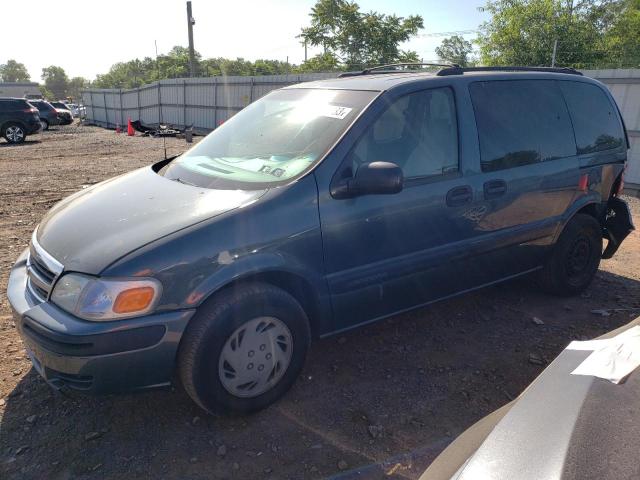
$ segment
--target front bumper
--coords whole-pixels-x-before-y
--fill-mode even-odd
[[[12,269],[9,279],[7,295],[13,311],[17,329],[35,369],[55,388],[67,388],[95,393],[111,393],[145,389],[168,385],[173,375],[177,350],[181,336],[195,310],[184,310],[159,313],[131,319],[108,322],[92,322],[79,319],[65,312],[49,302],[40,303],[30,295],[26,287],[27,275],[26,266],[27,250],[24,251]]]

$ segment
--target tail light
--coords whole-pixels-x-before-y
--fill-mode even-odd
[[[25,113],[39,113],[39,110],[37,108],[33,107],[32,107],[24,110]]]

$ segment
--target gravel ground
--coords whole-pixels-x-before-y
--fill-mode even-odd
[[[98,397],[64,396],[51,390],[32,369],[14,327],[5,293],[9,270],[42,215],[57,201],[82,187],[162,159],[162,140],[138,137],[131,138],[94,127],[68,126],[31,137],[24,146],[11,146],[0,142],[0,363],[0,477],[5,479],[130,478],[202,479],[207,478],[316,478],[362,472],[359,478],[417,478],[429,462],[457,435],[474,422],[518,395],[571,340],[594,337],[628,322],[640,313],[640,234],[633,232],[613,260],[604,261],[594,283],[584,295],[569,299],[552,298],[537,291],[527,278],[439,303],[313,345],[301,378],[287,395],[275,405],[253,416],[232,418],[211,416],[200,411],[180,388],[130,395]],[[168,154],[180,153],[187,147],[183,140],[167,139]],[[640,214],[640,201],[629,199],[636,217]]]

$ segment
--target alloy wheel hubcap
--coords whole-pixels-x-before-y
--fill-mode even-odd
[[[247,322],[233,332],[227,340],[222,350],[218,364],[218,371],[220,380],[225,389],[234,396],[248,398],[255,397],[267,391],[277,384],[286,371],[291,360],[293,344],[292,336],[287,326],[279,319],[272,317],[258,317]]]
[[[14,142],[20,141],[24,136],[24,134],[23,130],[19,127],[15,126],[10,126],[12,127],[7,128],[6,133],[7,138],[11,141]]]

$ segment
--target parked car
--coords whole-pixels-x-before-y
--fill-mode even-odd
[[[78,105],[71,103],[67,103],[66,106],[66,108],[70,110],[72,114],[73,117],[75,118],[80,116],[80,111],[78,107]]]
[[[37,109],[28,103],[25,99],[13,98],[0,98],[0,136],[4,137],[9,143],[17,144],[24,142],[28,135],[34,134],[39,132],[41,127],[39,114]]]
[[[57,111],[61,126],[62,125],[67,125],[73,123],[73,115],[66,103],[60,102],[50,102],[51,104]]]
[[[48,130],[50,125],[60,125],[63,121],[60,117],[58,110],[54,107],[48,101],[42,100],[29,100],[29,103],[35,107],[39,110],[40,120],[41,125],[43,130]]]
[[[570,374],[593,352],[588,349],[580,350],[568,348],[562,352],[518,398],[480,420],[460,435],[438,456],[421,476],[419,480],[447,480],[504,479],[537,480],[542,478],[564,480],[605,480],[636,479],[640,470],[640,460],[637,454],[637,442],[640,429],[635,413],[640,410],[640,371],[632,372],[623,384],[615,384],[596,377]],[[629,333],[640,324],[640,318],[597,339],[609,339]]]
[[[622,119],[610,93],[599,83],[572,70],[461,68],[453,66],[434,73],[367,71],[345,78],[305,83],[274,91],[239,112],[186,153],[95,185],[60,202],[44,217],[11,272],[7,291],[20,333],[37,370],[53,385],[93,392],[137,390],[169,384],[176,372],[189,395],[204,409],[246,412],[264,408],[285,393],[301,370],[311,339],[331,335],[445,298],[522,275],[535,273],[546,290],[559,295],[575,295],[589,286],[602,258],[610,258],[633,227],[627,205],[620,198],[628,144]]]

